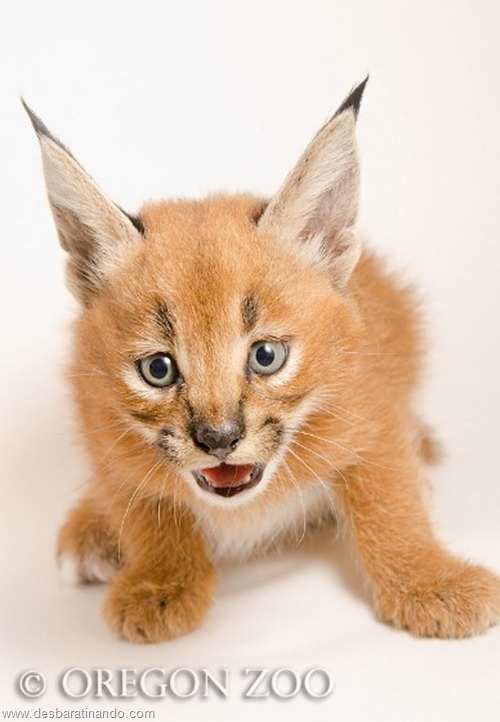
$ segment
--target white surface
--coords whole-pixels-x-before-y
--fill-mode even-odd
[[[336,107],[347,90],[369,70],[371,74],[358,125],[364,172],[361,224],[376,247],[419,284],[427,318],[431,351],[421,404],[429,421],[436,426],[449,456],[433,474],[435,518],[441,535],[454,550],[500,570],[498,411],[500,404],[499,246],[500,102],[500,7],[496,1],[408,0],[315,0],[305,3],[280,0],[77,4],[50,1],[5,4],[0,25],[2,233],[0,275],[2,347],[1,364],[1,563],[0,710],[120,708],[125,711],[154,709],[161,720],[300,719],[383,722],[499,720],[500,627],[479,638],[457,642],[420,641],[376,622],[356,571],[341,544],[318,538],[307,548],[222,572],[217,601],[205,625],[191,636],[158,646],[138,647],[114,640],[99,617],[104,587],[77,589],[59,584],[52,555],[57,527],[88,472],[71,419],[71,408],[62,379],[73,305],[62,281],[62,260],[43,190],[37,143],[17,97],[21,93],[110,195],[132,211],[148,196],[198,194],[222,188],[272,193],[313,133]],[[72,668],[229,668],[232,682],[230,699],[98,702],[88,698],[76,703],[62,697],[55,684],[65,669]],[[320,665],[335,677],[335,693],[322,703],[299,696],[289,701],[241,699],[243,669],[254,666],[304,670]],[[13,692],[14,681],[25,669],[38,669],[46,674],[50,688],[41,700],[23,701]]]

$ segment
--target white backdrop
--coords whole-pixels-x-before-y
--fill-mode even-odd
[[[69,710],[118,708],[126,712],[155,710],[157,719],[208,720],[311,716],[315,720],[406,722],[499,720],[500,628],[476,639],[449,642],[417,640],[376,622],[361,583],[341,546],[320,538],[304,549],[223,572],[217,603],[203,628],[188,637],[155,647],[137,647],[114,640],[99,618],[104,589],[65,589],[55,575],[53,551],[56,530],[88,470],[73,427],[71,407],[62,378],[74,305],[63,284],[62,260],[44,193],[37,142],[18,99],[21,93],[107,192],[122,206],[134,212],[145,198],[202,193],[222,189],[272,193],[319,125],[330,115],[353,84],[371,72],[358,123],[363,169],[361,225],[371,244],[419,286],[427,320],[430,354],[420,405],[445,445],[447,457],[434,472],[434,515],[442,538],[457,552],[500,570],[499,486],[500,330],[499,315],[500,167],[500,5],[494,0],[311,0],[304,2],[279,0],[71,3],[48,1],[4,3],[0,28],[1,300],[1,525],[0,714],[6,710]],[[229,699],[70,701],[56,688],[61,673],[74,666],[87,668],[229,668],[233,684]],[[335,677],[335,691],[326,701],[314,702],[301,695],[288,701],[241,699],[241,676],[245,667],[308,669],[320,664]],[[25,701],[14,692],[16,677],[29,668],[46,675],[49,689],[39,700]]]

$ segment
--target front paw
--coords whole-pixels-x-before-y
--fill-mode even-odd
[[[107,597],[104,609],[104,616],[111,629],[121,638],[138,643],[155,643],[183,635],[193,630],[201,624],[210,606],[215,582],[215,573],[211,570],[196,578],[165,582],[141,578],[124,570],[115,578]]]
[[[500,621],[500,579],[485,568],[471,565],[453,559],[432,572],[426,570],[417,572],[410,577],[405,575],[398,588],[391,585],[392,591],[375,592],[376,609],[381,620],[391,622],[396,626],[409,631],[417,637],[457,638],[478,635]]]
[[[85,497],[71,512],[59,533],[57,549],[57,557],[59,569],[64,580],[72,584],[81,584],[97,582],[106,582],[113,578],[119,566],[118,543],[116,535],[110,530],[108,520],[102,512],[97,509],[93,500]]]

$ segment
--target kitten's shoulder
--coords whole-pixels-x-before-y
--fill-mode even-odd
[[[351,280],[350,291],[359,308],[363,323],[365,349],[373,353],[373,364],[376,359],[375,354],[380,355],[380,363],[404,371],[406,379],[412,383],[418,375],[424,343],[423,338],[421,304],[419,296],[413,284],[409,281],[406,273],[393,270],[389,260],[367,249],[363,253]]]

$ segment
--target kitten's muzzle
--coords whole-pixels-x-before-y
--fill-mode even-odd
[[[213,427],[206,423],[202,423],[195,427],[191,435],[195,445],[207,453],[214,456],[223,462],[231,452],[235,450],[244,434],[244,428],[242,422],[236,419],[232,419],[227,421],[219,427]]]
[[[232,465],[223,463],[218,466],[194,471],[193,475],[200,488],[206,491],[228,498],[247,490],[257,485],[262,478],[264,470],[264,465],[256,464]]]

